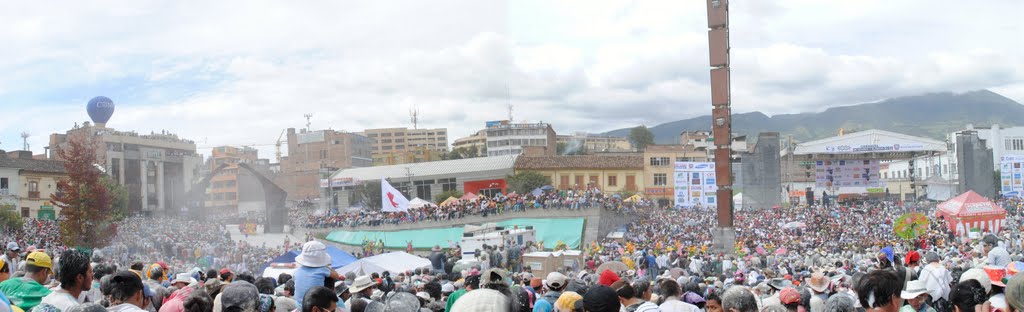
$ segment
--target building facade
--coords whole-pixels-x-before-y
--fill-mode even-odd
[[[643,154],[644,178],[642,192],[648,196],[654,198],[664,201],[671,201],[674,197],[674,186],[675,162],[706,162],[711,161],[705,149],[696,147],[689,145],[651,145],[646,148]]]
[[[583,151],[587,153],[608,152],[627,152],[632,150],[628,139],[621,137],[596,135],[583,132],[576,132],[570,135],[557,135],[557,144],[564,146],[563,151],[564,154],[570,154],[577,151]]]
[[[36,218],[52,220],[59,216],[60,208],[53,204],[50,199],[58,191],[57,182],[69,178],[61,161],[33,159],[31,151],[14,151],[9,153],[0,153],[0,209],[10,209],[16,211],[22,218]]]
[[[404,128],[389,128],[367,129],[359,134],[374,140],[371,152],[373,160],[373,165],[390,165],[439,160],[443,154],[448,152],[448,134],[446,128],[423,129],[410,129]]]
[[[544,123],[522,123],[518,124],[508,123],[490,125],[486,130],[487,156],[520,155],[523,151],[523,147],[527,146],[544,147],[547,155],[555,155],[557,147],[557,139],[556,134],[550,124]]]
[[[246,147],[218,146],[211,150],[211,155],[206,164],[206,170],[211,171],[222,165],[227,165],[219,174],[211,178],[210,185],[207,194],[205,207],[210,208],[216,211],[228,211],[233,212],[237,211],[240,197],[239,186],[239,163],[245,163],[255,165],[258,159],[258,149]]]
[[[196,153],[196,146],[194,142],[165,131],[146,135],[128,131],[118,131],[112,128],[93,126],[86,122],[80,127],[76,127],[63,134],[51,134],[49,142],[48,153],[50,159],[61,160],[60,152],[67,147],[69,139],[78,136],[94,140],[97,144],[97,153],[103,161],[100,165],[116,181],[127,188],[129,195],[129,213],[134,214],[152,215],[177,214],[185,205],[185,195],[199,178],[199,172],[202,165],[202,157]]]
[[[486,154],[487,139],[486,130],[481,130],[470,136],[465,137],[457,139],[453,142],[452,147],[453,149],[464,148],[476,148],[476,150],[483,154]]]
[[[632,192],[643,190],[645,185],[644,174],[644,162],[642,154],[625,154],[623,155],[578,155],[556,156],[521,156],[516,160],[515,167],[516,172],[534,171],[547,177],[557,189],[564,190],[571,189],[580,190],[596,188],[605,193]]]
[[[282,158],[280,163],[281,171],[275,178],[275,182],[287,192],[290,200],[314,199],[320,197],[320,180],[327,177],[331,172],[341,169],[357,167],[370,167],[373,163],[371,151],[374,143],[373,139],[354,133],[330,130],[308,131],[304,129],[297,132],[293,127],[287,130],[288,155]]]

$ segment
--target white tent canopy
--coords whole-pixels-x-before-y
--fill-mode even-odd
[[[431,267],[431,262],[427,259],[413,255],[400,251],[396,251],[374,256],[360,259],[350,264],[336,270],[339,275],[344,275],[349,272],[353,272],[357,275],[365,275],[387,271],[394,273],[410,271],[418,268]]]
[[[433,204],[428,201],[422,199],[417,197],[410,201],[409,204],[410,209],[419,209],[426,206],[433,206]]]
[[[737,194],[733,196],[733,204],[736,210],[738,211],[742,210],[743,204],[743,194],[741,193],[737,193]]]
[[[881,130],[873,129],[798,144],[794,151],[794,155],[821,154],[855,154],[901,152],[921,152],[925,151],[942,152],[947,150],[946,144],[940,141]]]

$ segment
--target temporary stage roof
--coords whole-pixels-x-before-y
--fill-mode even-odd
[[[361,259],[336,270],[341,276],[351,271],[357,275],[368,275],[374,273],[382,273],[385,271],[394,272],[402,272],[411,271],[418,268],[431,267],[430,260],[400,251],[396,251]]]
[[[923,152],[943,152],[947,150],[946,143],[936,140],[874,129],[852,133],[798,144],[794,151],[794,155],[827,154],[857,154],[880,153]]]

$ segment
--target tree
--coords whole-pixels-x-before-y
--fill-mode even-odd
[[[537,188],[551,184],[551,180],[547,177],[535,171],[521,171],[513,175],[509,175],[506,179],[509,189],[518,193],[519,194],[526,194]]]
[[[104,248],[116,234],[117,230],[113,220],[112,209],[112,199],[109,190],[102,180],[102,173],[94,167],[99,158],[96,152],[98,143],[89,137],[82,135],[73,135],[68,142],[68,148],[61,149],[59,153],[69,177],[58,182],[57,187],[59,191],[51,196],[51,200],[61,208],[61,214],[64,219],[60,224],[61,237],[65,245],[70,246],[90,248]]]
[[[381,199],[381,182],[377,180],[373,180],[371,181],[365,181],[361,184],[355,187],[350,198],[350,204],[355,204],[362,203],[365,208],[372,210],[380,210],[382,206]]]
[[[101,181],[108,191],[111,198],[111,208],[113,219],[118,221],[122,220],[128,216],[129,212],[128,204],[129,200],[129,194],[127,189],[109,176],[103,175]]]
[[[451,197],[459,198],[463,196],[464,194],[463,192],[458,190],[459,189],[453,189],[439,194],[434,198],[435,202],[435,203],[439,204],[444,201]]]
[[[648,145],[654,145],[655,141],[654,134],[645,126],[641,125],[634,128],[630,130],[629,137],[630,144],[637,150],[641,150],[645,149]]]
[[[15,211],[15,206],[10,204],[0,205],[0,225],[5,229],[22,229],[24,222],[20,215]]]

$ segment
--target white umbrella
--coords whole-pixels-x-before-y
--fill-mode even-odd
[[[409,205],[410,209],[419,209],[425,206],[432,205],[434,205],[433,204],[425,200],[419,198],[415,198],[409,202]]]
[[[806,228],[806,224],[802,223],[804,222],[795,221],[794,222],[790,222],[784,225],[783,226],[784,229],[791,229],[802,228]]]

